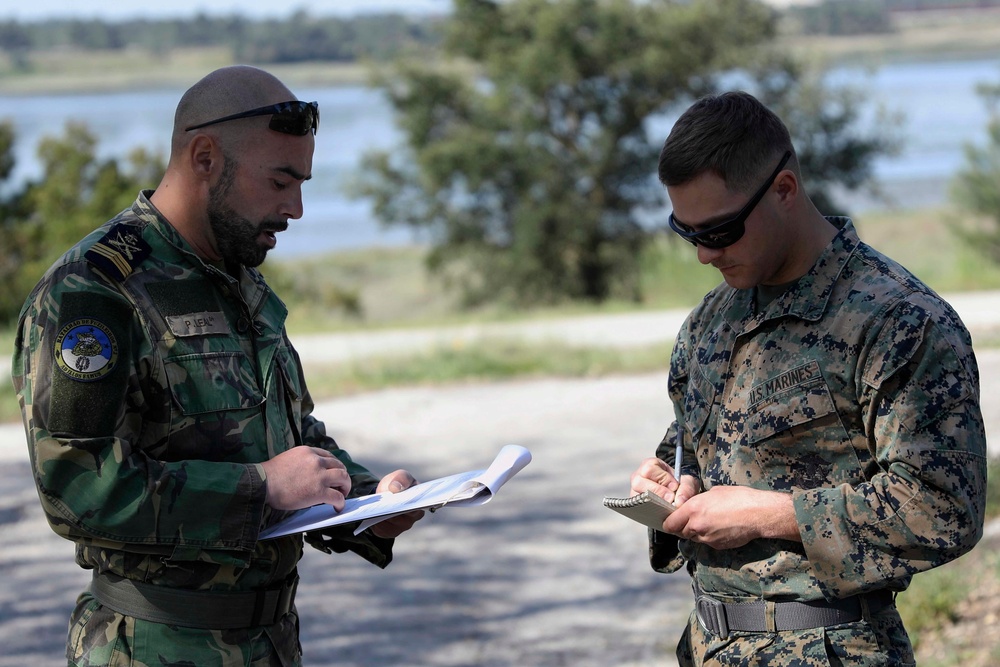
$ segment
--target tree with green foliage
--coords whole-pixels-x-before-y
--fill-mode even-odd
[[[373,199],[376,216],[386,224],[412,226],[431,241],[430,267],[460,284],[469,303],[500,299],[523,304],[569,300],[642,299],[638,277],[639,259],[651,232],[640,221],[644,213],[663,218],[664,189],[655,181],[657,153],[665,135],[651,138],[650,124],[700,96],[717,90],[739,69],[751,75],[770,103],[806,99],[798,70],[783,59],[763,57],[776,34],[776,13],[757,0],[694,0],[690,2],[610,0],[457,0],[447,26],[442,63],[404,61],[376,77],[394,107],[407,143],[397,151],[368,154],[356,191]],[[848,141],[847,115],[836,111],[813,121],[800,114],[802,132],[826,134],[802,151],[806,165],[828,168],[823,151],[840,151]],[[846,181],[885,147],[877,138],[865,140],[866,150],[850,151],[837,177]],[[816,84],[807,90],[819,102],[832,99]]]
[[[13,321],[29,291],[59,254],[119,211],[131,205],[139,189],[154,187],[159,182],[165,167],[163,158],[140,148],[130,154],[126,165],[120,165],[117,159],[100,160],[96,156],[96,137],[82,124],[70,123],[65,127],[65,135],[59,138],[47,137],[40,142],[37,151],[43,172],[39,180],[28,183],[0,200],[0,230],[7,241],[0,248],[0,325]],[[14,132],[11,123],[1,123],[0,128],[0,184],[8,181],[14,166],[13,151]]]
[[[10,321],[17,311],[13,304],[17,297],[11,294],[17,281],[19,271],[23,263],[22,257],[24,250],[15,233],[17,229],[16,221],[27,217],[23,205],[23,197],[19,192],[0,198],[0,235],[5,240],[0,246],[0,326]],[[14,153],[15,132],[12,121],[2,121],[0,125],[0,186],[4,186],[9,181],[15,166]]]
[[[1000,263],[1000,84],[982,84],[977,89],[988,108],[987,139],[984,145],[965,145],[965,165],[956,175],[952,182],[951,199],[959,209],[969,213],[986,226],[954,227],[956,233],[974,248],[996,262]]]
[[[876,157],[897,155],[901,145],[902,116],[875,107],[869,127],[862,127],[862,112],[865,108],[866,96],[864,89],[850,86],[832,87],[824,84],[824,70],[805,70],[802,65],[786,56],[772,54],[750,70],[753,91],[758,98],[782,118],[791,134],[803,176],[803,183],[811,199],[820,211],[828,215],[849,215],[850,211],[837,201],[834,192],[866,190],[877,196],[881,195],[874,177],[874,161]]]

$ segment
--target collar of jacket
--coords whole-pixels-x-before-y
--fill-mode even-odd
[[[785,317],[792,317],[807,321],[819,321],[826,312],[833,289],[845,266],[861,244],[856,230],[850,217],[828,216],[827,220],[840,230],[819,257],[811,269],[797,281],[783,294],[758,313],[755,306],[755,289],[733,289],[726,310],[725,319],[736,332],[748,333],[770,320]]]

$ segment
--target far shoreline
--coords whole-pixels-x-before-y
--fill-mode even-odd
[[[0,66],[0,94],[12,97],[29,97],[53,95],[83,95],[174,90],[184,90],[211,70],[237,63],[217,49],[193,49],[160,58],[144,51],[110,52],[61,52],[48,54],[32,65],[37,72],[27,74],[13,73]],[[371,74],[370,66],[358,63],[307,62],[295,64],[248,63],[268,70],[295,87],[368,85]]]
[[[0,94],[15,97],[58,95],[106,94],[128,91],[184,90],[206,73],[220,67],[236,64],[224,48],[181,49],[164,56],[139,49],[120,51],[73,51],[60,49],[29,55],[31,73],[14,72],[8,63],[0,62]],[[918,63],[967,62],[996,59],[1000,66],[1000,11],[987,13],[980,25],[970,24],[966,15],[949,24],[934,26],[923,24],[901,26],[897,33],[847,36],[783,35],[776,40],[779,48],[803,64],[823,69],[844,68],[877,68],[893,64]],[[310,61],[292,64],[270,63],[246,63],[267,69],[295,87],[370,86],[374,69],[390,63],[346,63]]]

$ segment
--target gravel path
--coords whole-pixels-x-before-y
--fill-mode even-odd
[[[645,529],[601,507],[601,497],[628,493],[628,475],[639,460],[649,455],[671,418],[664,373],[591,379],[526,381],[390,390],[326,402],[316,408],[342,446],[379,474],[406,466],[422,480],[487,465],[504,443],[522,444],[533,452],[533,461],[486,506],[445,510],[428,516],[397,543],[395,561],[383,572],[350,555],[329,556],[310,550],[303,559],[298,600],[306,665],[601,667],[671,666],[673,645],[692,605],[686,575],[656,575],[647,565]],[[0,425],[0,522],[4,536],[0,556],[0,667],[60,664],[69,609],[88,576],[73,564],[72,545],[55,536],[44,523],[31,479],[20,424]],[[594,318],[597,334],[584,334],[577,318],[577,342],[648,344],[650,335],[672,337],[680,312],[646,316]],[[1000,349],[979,351],[987,429],[991,442],[1000,442]],[[974,301],[952,300],[976,336],[995,334],[993,321],[1000,316],[1000,293]],[[298,344],[306,363],[329,358],[340,344],[317,338]],[[466,327],[425,336],[424,345],[471,335]],[[534,336],[555,338],[562,323],[539,324]],[[497,335],[494,328],[473,335]]]
[[[600,506],[604,494],[628,494],[628,473],[656,446],[669,413],[664,393],[665,374],[579,381],[557,380],[387,391],[324,403],[317,409],[341,444],[380,475],[403,465],[423,480],[487,465],[505,443],[518,443],[531,449],[534,460],[483,507],[449,509],[428,516],[396,545],[395,561],[383,572],[350,555],[329,556],[310,550],[302,563],[298,600],[307,665],[468,666],[664,666],[691,603],[686,577],[657,575],[647,565],[645,530]],[[5,538],[0,554],[0,666],[59,664],[69,607],[88,577],[72,563],[72,545],[51,533],[42,517],[25,459],[19,454],[0,464],[0,520]],[[0,428],[0,440],[24,448],[19,424]]]

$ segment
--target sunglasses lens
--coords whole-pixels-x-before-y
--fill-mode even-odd
[[[311,130],[315,132],[318,127],[318,111],[315,106],[302,102],[300,105],[274,113],[271,117],[269,128],[280,133],[299,136],[304,136]]]
[[[711,230],[695,236],[693,240],[707,248],[716,249],[727,247],[735,243],[742,238],[745,229],[743,221],[732,221],[717,229]]]
[[[668,221],[671,228],[683,238],[693,244],[712,249],[719,249],[727,247],[735,243],[741,239],[745,231],[745,224],[743,219],[737,218],[720,224],[708,230],[696,232],[688,226],[680,222],[670,214]]]

